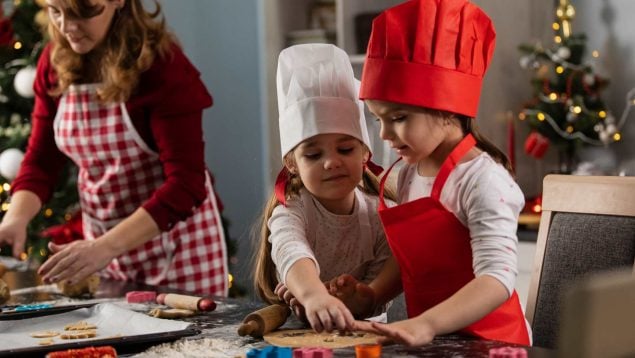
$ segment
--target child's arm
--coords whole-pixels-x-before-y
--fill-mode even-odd
[[[343,302],[329,294],[324,284],[320,281],[316,266],[312,260],[307,258],[302,258],[293,263],[286,276],[285,283],[288,289],[304,308],[305,315],[312,328],[318,332],[325,330],[329,332],[334,329],[343,330],[349,329],[354,322],[354,318]]]
[[[370,316],[376,311],[377,307],[385,304],[396,297],[402,290],[399,266],[392,255],[385,262],[381,270],[375,279],[367,285],[357,280],[351,275],[341,275],[334,279],[328,284],[330,293],[342,300],[345,304],[357,318],[365,318]]]
[[[420,346],[428,343],[437,335],[446,334],[460,330],[481,319],[498,307],[508,299],[508,292],[504,285],[495,278],[486,275],[475,278],[449,298],[414,318],[389,324],[381,324],[374,322],[364,322],[356,321],[353,327],[354,329],[370,331],[386,336],[383,341],[393,341],[410,346]]]

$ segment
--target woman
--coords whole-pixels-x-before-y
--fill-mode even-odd
[[[166,286],[202,294],[227,295],[226,252],[218,207],[211,180],[204,163],[204,145],[201,124],[202,110],[212,104],[212,100],[195,69],[159,20],[160,8],[157,3],[155,12],[145,11],[141,0],[47,0],[51,41],[39,60],[35,86],[36,100],[33,116],[33,130],[22,167],[13,185],[12,203],[0,226],[0,242],[12,243],[15,256],[24,249],[26,226],[50,196],[57,176],[68,155],[79,167],[78,183],[85,239],[66,245],[48,245],[53,254],[40,268],[44,281],[75,283],[97,271],[108,277]]]

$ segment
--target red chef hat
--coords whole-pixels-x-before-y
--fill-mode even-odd
[[[386,10],[374,20],[363,71],[360,98],[388,101],[447,111],[472,117],[476,116],[483,77],[492,57],[495,44],[495,30],[489,17],[479,8],[466,0],[411,0]]]

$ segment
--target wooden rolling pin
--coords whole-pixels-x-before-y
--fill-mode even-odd
[[[287,305],[275,304],[261,309],[247,315],[238,329],[238,334],[241,336],[249,335],[256,338],[260,338],[265,334],[271,332],[284,324],[290,314],[290,309]]]
[[[167,305],[167,306],[178,309],[185,309],[193,311],[212,311],[216,308],[216,304],[213,300],[209,298],[192,296],[168,293],[168,294],[162,293],[156,296],[156,302],[159,304]]]

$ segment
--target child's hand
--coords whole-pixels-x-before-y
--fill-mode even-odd
[[[283,301],[289,306],[293,306],[298,303],[297,300],[284,283],[280,282],[279,282],[274,290],[274,294],[275,294]]]
[[[313,329],[318,332],[326,331],[330,332],[336,329],[340,331],[348,331],[354,322],[353,316],[343,302],[325,292],[324,294],[313,295],[303,303],[304,311],[306,318]]]
[[[332,280],[326,284],[330,294],[340,299],[351,311],[354,316],[358,318],[364,318],[369,317],[374,311],[375,307],[375,294],[372,288],[365,284],[360,282],[350,274],[343,274]]]
[[[384,336],[378,339],[378,343],[384,344],[393,342],[413,347],[424,345],[432,341],[435,335],[434,331],[428,323],[417,318],[396,322],[389,324],[365,321],[355,321],[352,326],[353,330],[358,330],[370,332]]]
[[[274,288],[274,293],[292,309],[294,313],[298,318],[304,322],[308,323],[306,317],[304,308],[288,289],[284,283],[278,283],[275,289]]]

